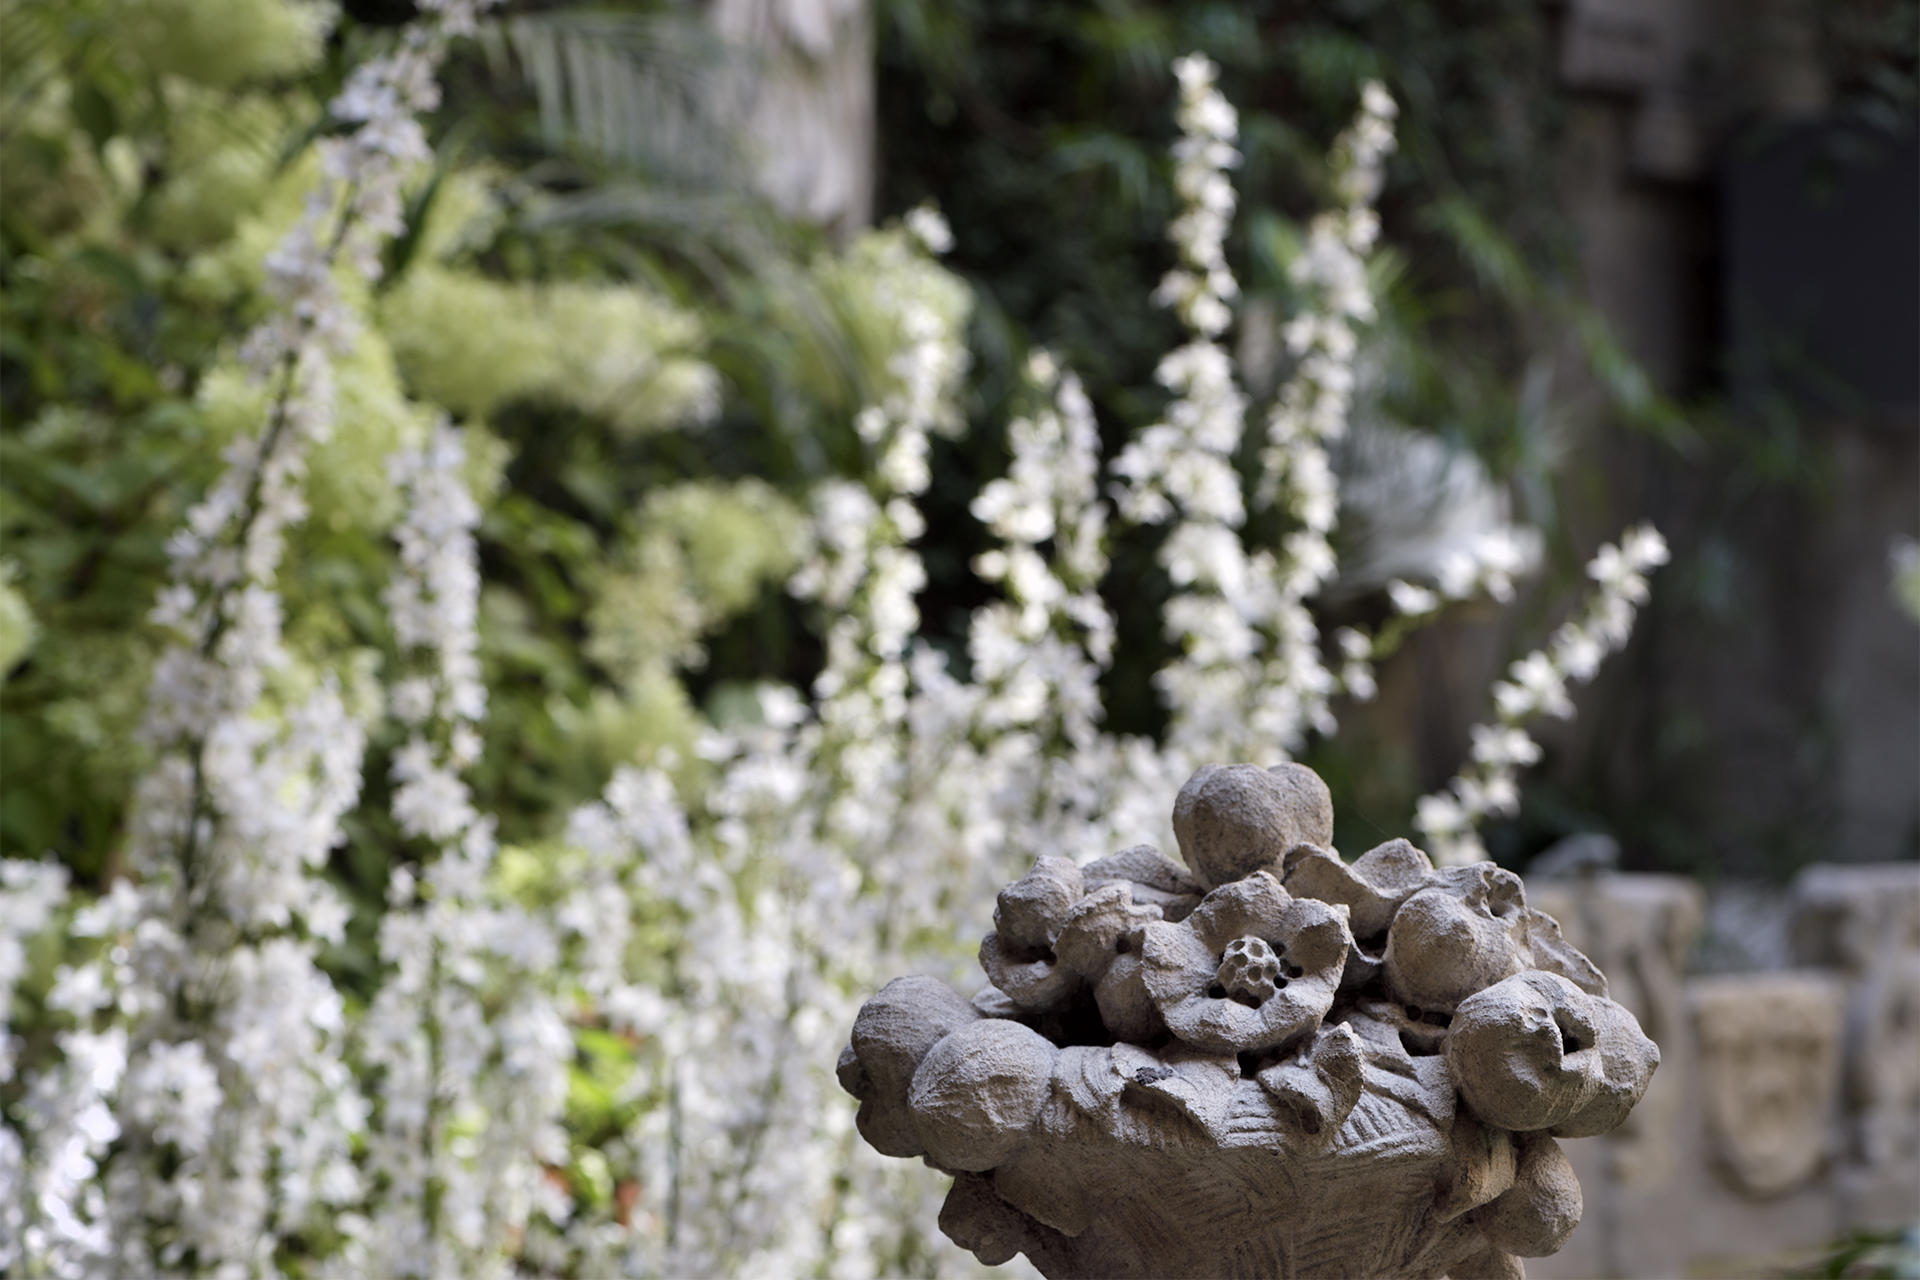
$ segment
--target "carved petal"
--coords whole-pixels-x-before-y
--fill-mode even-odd
[[[1309,1053],[1299,1060],[1280,1063],[1258,1072],[1258,1081],[1271,1097],[1292,1112],[1307,1150],[1316,1150],[1328,1144],[1357,1103],[1364,1087],[1364,1048],[1360,1037],[1350,1026],[1342,1025],[1319,1032]]]
[[[1529,908],[1522,912],[1522,928],[1534,967],[1558,974],[1588,993],[1603,998],[1609,995],[1607,980],[1589,958],[1565,940],[1558,921],[1543,912]]]
[[[1516,1177],[1516,1162],[1513,1136],[1504,1130],[1483,1124],[1470,1111],[1457,1111],[1451,1135],[1453,1158],[1450,1175],[1437,1194],[1434,1205],[1434,1216],[1438,1222],[1447,1222],[1471,1210],[1493,1201],[1511,1188]]]
[[[1351,942],[1344,911],[1313,900],[1292,900],[1266,872],[1214,890],[1186,922],[1148,924],[1143,937],[1143,974],[1148,993],[1173,1034],[1186,1043],[1210,1052],[1231,1053],[1274,1048],[1316,1030],[1332,1003]],[[1285,986],[1255,1007],[1230,997],[1216,982],[1223,954],[1240,937],[1262,938],[1282,957]]]
[[[1134,904],[1132,885],[1123,881],[1104,885],[1080,900],[1069,912],[1054,947],[1059,962],[1091,982],[1098,982],[1118,955],[1136,951],[1144,925],[1163,917],[1158,906]]]
[[[1116,957],[1095,988],[1096,1004],[1106,1031],[1118,1040],[1136,1043],[1151,1043],[1161,1038],[1167,1029],[1145,986],[1143,963],[1138,952]]]
[[[1051,950],[1038,953],[1012,951],[999,932],[986,934],[979,951],[980,963],[994,985],[1023,1010],[1042,1012],[1057,1009],[1068,1003],[1080,986],[1080,977],[1067,967],[1057,963]]]
[[[1271,873],[1261,871],[1211,890],[1184,924],[1207,946],[1218,956],[1233,939],[1245,936],[1272,938],[1282,927],[1292,898]]]
[[[1425,854],[1403,839],[1380,845],[1349,865],[1332,851],[1303,843],[1288,852],[1283,862],[1283,880],[1290,893],[1335,904],[1346,904],[1350,910],[1350,927],[1356,939],[1372,938],[1386,929],[1400,904],[1431,881],[1433,867]]]
[[[1198,903],[1205,892],[1186,868],[1166,857],[1151,845],[1139,845],[1098,859],[1080,869],[1089,892],[1111,883],[1127,883],[1131,888],[1135,904],[1158,906],[1169,921],[1183,919]]]

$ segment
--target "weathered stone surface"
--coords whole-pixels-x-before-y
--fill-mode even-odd
[[[885,1154],[916,1155],[957,1176],[939,1225],[988,1265],[1024,1253],[1046,1276],[1523,1277],[1519,1256],[1552,1253],[1580,1221],[1581,1190],[1552,1134],[1601,1132],[1619,1123],[1645,1088],[1660,1055],[1550,918],[1528,907],[1520,881],[1490,864],[1438,870],[1406,841],[1389,842],[1348,866],[1332,852],[1324,789],[1307,770],[1205,769],[1182,790],[1175,824],[1192,877],[1143,845],[1080,868],[1049,858],[1003,893],[981,960],[995,984],[968,1002],[927,979],[896,980],[863,1009],[841,1067],[841,1082],[861,1100],[860,1132]]]
[[[1688,1130],[1685,1113],[1695,1070],[1694,1037],[1682,980],[1705,916],[1704,894],[1697,884],[1678,876],[1633,874],[1585,874],[1576,879],[1536,880],[1534,868],[1528,868],[1527,893],[1533,905],[1565,927],[1567,943],[1590,957],[1613,978],[1608,994],[1632,1013],[1645,1034],[1660,1047],[1663,1065],[1630,1116],[1609,1138],[1610,1175],[1623,1187],[1661,1187],[1673,1180],[1685,1157],[1681,1138]]]
[[[935,1043],[915,1072],[908,1095],[911,1124],[932,1164],[952,1170],[980,1172],[1005,1163],[1027,1142],[1028,1130],[1049,1092],[1056,1049],[1048,1040],[1018,1022],[988,1018],[960,1028]]]
[[[1756,1196],[1779,1195],[1812,1177],[1831,1156],[1836,1145],[1832,1133],[1840,1070],[1844,986],[1833,976],[1810,971],[1740,975],[1696,980],[1689,989],[1701,1047],[1704,1097],[1709,1131],[1721,1168],[1745,1191]]]
[[[1542,1257],[1557,1252],[1580,1222],[1584,1205],[1579,1183],[1562,1149],[1552,1137],[1537,1132],[1515,1137],[1515,1169],[1511,1186],[1474,1215],[1474,1220],[1495,1248],[1520,1257]]]
[[[1331,850],[1310,844],[1295,847],[1283,858],[1283,882],[1291,892],[1349,908],[1351,931],[1363,944],[1371,943],[1376,952],[1384,943],[1386,932],[1402,902],[1433,880],[1433,868],[1427,856],[1402,838],[1375,847],[1349,865]]]
[[[1898,1037],[1916,1021],[1899,995],[1892,966],[1915,955],[1911,924],[1920,905],[1920,864],[1810,867],[1782,898],[1765,935],[1700,950],[1695,946],[1703,922],[1740,919],[1733,911],[1711,911],[1699,885],[1676,877],[1585,871],[1560,880],[1527,880],[1529,902],[1560,917],[1570,941],[1595,958],[1613,979],[1612,992],[1662,1049],[1662,1067],[1627,1121],[1607,1137],[1563,1144],[1584,1188],[1588,1217],[1557,1255],[1529,1267],[1529,1274],[1573,1280],[1604,1274],[1650,1280],[1685,1274],[1763,1275],[1851,1231],[1896,1228],[1912,1221],[1920,1161],[1903,1141],[1920,1128],[1920,1099],[1898,1106],[1903,1073],[1920,1067],[1920,1048],[1904,1047]],[[1804,1021],[1841,1025],[1837,1072],[1806,1049]],[[1766,969],[1687,978],[1689,963],[1723,964],[1736,953]],[[1720,886],[1714,892],[1746,902],[1759,896],[1748,886]],[[1702,1039],[1711,1025],[1721,1043],[1708,1056]]]
[[[1535,969],[1509,978],[1471,996],[1455,1013],[1447,1040],[1447,1057],[1464,1098],[1482,1120],[1516,1132],[1551,1129],[1565,1137],[1591,1136],[1617,1126],[1644,1091],[1659,1061],[1659,1049],[1643,1035],[1629,1013],[1604,998],[1589,995],[1558,975]]]
[[[1885,1168],[1920,1157],[1920,863],[1815,866],[1804,871],[1794,883],[1792,937],[1799,963],[1828,966],[1847,974],[1854,984],[1846,1009],[1842,1050],[1844,1083],[1850,1118],[1847,1142],[1853,1158],[1870,1167]]]
[[[922,1155],[923,1149],[911,1126],[907,1102],[910,1084],[919,1065],[936,1043],[952,1031],[977,1021],[982,1014],[940,981],[926,977],[896,978],[865,1004],[856,1019],[849,1046],[838,1064],[838,1082],[861,1102],[856,1121],[861,1136],[883,1154],[904,1157]]]
[[[1183,858],[1201,885],[1210,889],[1262,870],[1277,870],[1285,854],[1297,844],[1331,845],[1333,820],[1330,792],[1316,774],[1303,766],[1287,763],[1266,770],[1251,764],[1201,767],[1181,790],[1174,806],[1173,825]]]
[[[1180,920],[1196,906],[1206,891],[1186,868],[1166,857],[1151,845],[1139,845],[1093,861],[1081,869],[1085,885],[1090,890],[1114,883],[1129,884],[1133,903],[1159,907],[1165,919]]]
[[[1321,1024],[1339,985],[1350,940],[1343,912],[1311,899],[1294,899],[1264,870],[1210,892],[1195,911],[1182,922],[1149,924],[1144,931],[1143,973],[1146,989],[1162,1019],[1179,1039],[1198,1048],[1225,1053],[1272,1049],[1309,1035]],[[1260,982],[1262,962],[1271,965],[1272,977]]]
[[[1069,912],[1082,896],[1084,885],[1078,868],[1070,860],[1042,857],[1029,874],[1000,891],[994,914],[995,931],[983,938],[978,958],[991,981],[1020,1008],[1041,1011],[1062,1007],[1072,998],[1079,983],[1076,973],[1058,963],[1053,947],[1065,925]]]
[[[1419,1008],[1450,1012],[1469,995],[1521,971],[1525,966],[1519,929],[1518,880],[1509,873],[1500,872],[1507,894],[1494,901],[1485,880],[1461,883],[1458,887],[1437,887],[1415,894],[1398,910],[1390,928],[1384,958],[1386,979],[1395,997]]]

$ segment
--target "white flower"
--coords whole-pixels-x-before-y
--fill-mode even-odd
[[[1438,608],[1440,603],[1439,597],[1429,590],[1396,578],[1388,584],[1388,595],[1396,611],[1404,615],[1418,615],[1430,612]]]
[[[1597,672],[1607,652],[1607,644],[1605,640],[1574,624],[1566,624],[1555,632],[1549,651],[1554,664],[1567,672],[1572,679],[1584,682],[1591,679]]]
[[[432,715],[435,698],[433,684],[429,679],[422,677],[409,677],[394,684],[389,693],[389,707],[396,719],[409,727],[420,725]]]
[[[1624,559],[1642,571],[1666,564],[1669,559],[1669,550],[1663,537],[1651,525],[1643,524],[1630,529],[1622,540],[1621,549]]]
[[[1633,620],[1635,603],[1646,598],[1647,586],[1642,571],[1665,561],[1666,545],[1649,525],[1630,530],[1618,546],[1602,546],[1589,568],[1597,587],[1578,618],[1559,627],[1547,648],[1530,653],[1509,666],[1508,679],[1496,682],[1491,691],[1500,723],[1472,727],[1471,764],[1450,782],[1447,791],[1420,799],[1416,825],[1432,839],[1434,856],[1447,863],[1485,856],[1473,829],[1487,815],[1513,814],[1519,806],[1516,769],[1538,762],[1542,751],[1520,726],[1520,721],[1539,713],[1571,718],[1575,710],[1567,688],[1569,680],[1585,681],[1594,675],[1608,648],[1624,644]]]
[[[907,230],[928,252],[937,256],[946,254],[953,247],[953,237],[949,225],[933,204],[923,204],[908,212],[902,220]]]
[[[1474,725],[1470,734],[1472,741],[1471,756],[1476,762],[1496,767],[1508,765],[1531,765],[1540,759],[1540,748],[1522,729],[1511,725],[1492,726],[1486,725]]]
[[[1429,840],[1442,841],[1465,830],[1470,826],[1469,815],[1453,797],[1443,794],[1434,794],[1420,798],[1414,824]]]
[[[124,1107],[128,1119],[152,1132],[157,1141],[174,1145],[189,1155],[203,1150],[211,1134],[213,1120],[225,1097],[202,1043],[191,1041],[177,1044],[157,1043],[148,1046],[127,1072]]]

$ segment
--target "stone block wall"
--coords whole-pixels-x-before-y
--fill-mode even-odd
[[[1609,974],[1613,997],[1632,1010],[1662,1049],[1663,1065],[1627,1124],[1610,1136],[1565,1143],[1587,1199],[1584,1219],[1559,1255],[1527,1263],[1534,1280],[1581,1277],[1666,1277],[1761,1274],[1768,1264],[1816,1249],[1854,1229],[1894,1227],[1920,1220],[1920,863],[1809,867],[1795,882],[1789,897],[1787,943],[1774,968],[1741,973],[1688,974],[1706,911],[1706,896],[1696,883],[1680,877],[1608,873],[1528,884],[1528,901],[1560,918],[1567,937]]]

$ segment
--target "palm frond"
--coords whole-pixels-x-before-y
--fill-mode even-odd
[[[507,16],[483,28],[480,45],[496,74],[518,74],[534,92],[543,136],[550,146],[578,148],[611,166],[642,169],[695,182],[733,184],[743,173],[731,84],[740,74],[741,54],[713,33],[697,14],[682,12],[639,13],[562,9]]]

